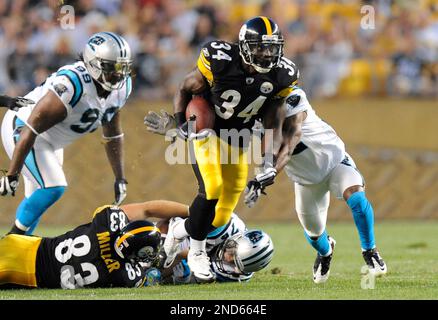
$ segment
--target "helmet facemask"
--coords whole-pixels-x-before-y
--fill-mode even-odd
[[[240,53],[245,63],[254,67],[255,70],[260,73],[268,73],[271,69],[279,66],[281,57],[283,56],[284,39],[280,36],[276,35],[263,35],[261,40],[241,40],[239,43]]]
[[[226,240],[218,251],[217,251],[213,260],[217,267],[220,272],[234,276],[238,276],[244,274],[238,266],[237,261],[238,257],[237,256],[237,250],[238,244],[237,239],[243,235],[238,234],[235,236],[231,237]]]
[[[132,61],[124,59],[118,59],[118,61],[113,61],[101,59],[97,58],[89,63],[101,70],[100,76],[95,80],[100,83],[105,90],[110,91],[120,89],[123,85],[131,73],[132,67]]]

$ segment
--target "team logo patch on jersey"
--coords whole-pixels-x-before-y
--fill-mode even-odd
[[[247,77],[246,79],[246,83],[247,85],[251,85],[254,81],[254,78],[250,77]]]
[[[56,84],[54,87],[55,92],[60,96],[62,96],[63,93],[67,92],[67,90],[68,90],[66,86],[62,84]]]
[[[209,57],[210,55],[207,48],[203,48],[202,50],[203,54],[205,57]]]
[[[273,84],[269,82],[265,82],[261,84],[260,91],[265,94],[267,94],[273,91]]]
[[[294,108],[299,104],[301,97],[300,95],[292,95],[287,98],[286,102],[289,107]]]

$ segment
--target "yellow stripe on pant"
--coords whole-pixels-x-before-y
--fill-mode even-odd
[[[37,286],[35,265],[36,267],[36,259],[38,248],[42,238],[12,234],[0,239],[0,285],[5,284],[16,284],[24,286],[33,287]]]
[[[207,139],[193,141],[194,151],[197,163],[193,166],[200,186],[200,193],[205,193],[206,199],[209,200],[218,199],[215,210],[215,217],[212,226],[219,227],[228,223],[232,213],[238,202],[240,195],[245,188],[248,172],[248,168],[247,153],[241,148],[231,146],[213,134]]]

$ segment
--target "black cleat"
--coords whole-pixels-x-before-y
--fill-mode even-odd
[[[375,275],[376,277],[381,276],[387,273],[387,267],[384,261],[381,257],[377,249],[375,247],[374,249],[370,249],[362,252],[363,257],[368,267],[369,271]]]
[[[336,242],[332,237],[328,236],[328,239],[332,249],[332,253],[328,256],[327,257],[321,256],[318,252],[313,268],[313,281],[317,284],[326,282],[328,280],[330,272],[330,265],[333,255],[334,250],[336,243]]]

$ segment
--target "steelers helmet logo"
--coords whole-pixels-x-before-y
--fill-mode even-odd
[[[272,83],[268,82],[264,82],[264,84],[263,82],[260,88],[260,91],[265,94],[267,94],[273,91],[273,87]]]

